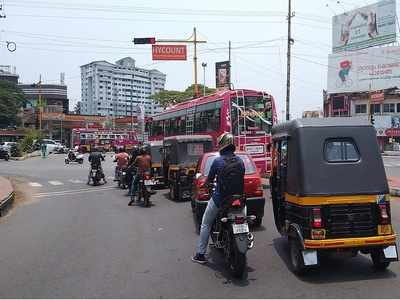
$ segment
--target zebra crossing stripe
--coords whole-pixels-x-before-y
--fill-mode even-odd
[[[41,187],[43,186],[39,183],[35,182],[29,182],[29,185],[33,187]]]
[[[65,184],[59,181],[48,181],[49,184],[57,186],[61,185]]]
[[[78,184],[79,183],[83,183],[83,181],[81,180],[74,179],[70,179],[69,182]]]

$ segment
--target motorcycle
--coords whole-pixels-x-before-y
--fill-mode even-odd
[[[143,197],[143,206],[146,207],[150,207],[151,205],[150,198],[153,193],[154,195],[154,192],[150,188],[156,185],[156,183],[149,172],[146,172],[142,175],[138,175],[136,176],[140,176],[138,182],[138,190],[136,194],[137,196],[137,201],[139,202]],[[132,203],[136,200],[134,199],[135,195],[133,192],[131,195],[131,199],[130,203]]]
[[[117,181],[118,183],[118,187],[123,188],[121,189],[126,189],[128,185],[127,182],[127,173],[125,168],[123,169],[121,169],[117,168],[116,173],[116,177],[114,181]]]
[[[73,153],[71,156],[71,152],[66,155],[65,158],[65,164],[70,164],[68,163],[75,162],[81,164],[83,164],[84,158],[83,154],[81,154]]]
[[[224,205],[220,210],[211,231],[211,237],[216,249],[223,250],[226,265],[232,275],[239,278],[243,276],[247,266],[247,259],[246,255],[248,250],[254,247],[254,236],[249,231],[248,221],[254,221],[257,216],[246,216],[245,209],[245,198],[240,195],[234,195],[223,201]]]
[[[94,186],[98,185],[100,181],[100,180],[104,179],[103,180],[105,184],[105,178],[104,174],[100,168],[96,168],[94,166],[91,170],[89,182],[90,184],[90,178],[92,181]]]

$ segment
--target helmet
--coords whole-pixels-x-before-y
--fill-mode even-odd
[[[225,132],[219,136],[217,140],[218,146],[219,151],[221,151],[229,146],[233,146],[234,148],[234,139],[232,134],[227,132]]]
[[[146,154],[146,150],[144,146],[142,146],[141,148],[140,146],[139,154],[141,155],[145,155]]]
[[[139,153],[139,147],[136,145],[134,145],[131,152],[133,156],[134,155],[138,155]]]

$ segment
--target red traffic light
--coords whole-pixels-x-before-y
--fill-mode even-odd
[[[155,44],[156,42],[156,41],[155,37],[151,37],[149,38],[134,38],[133,42],[135,43],[133,44]]]

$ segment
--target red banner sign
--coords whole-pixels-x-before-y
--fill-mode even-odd
[[[152,45],[152,59],[155,60],[187,60],[187,49],[186,45]]]
[[[400,128],[390,128],[385,131],[386,135],[387,136],[392,137],[396,137],[400,136]]]
[[[376,91],[378,92],[371,93],[371,102],[383,102],[384,100],[384,91]]]

